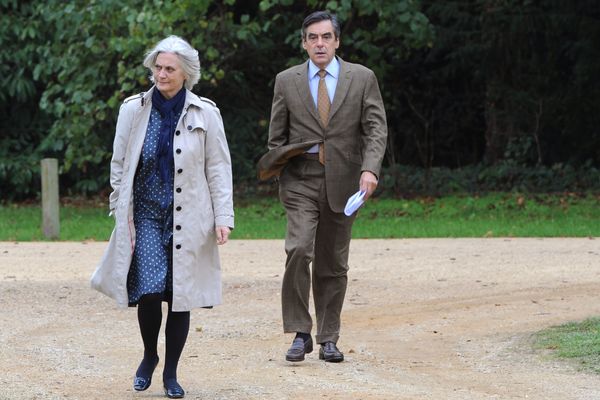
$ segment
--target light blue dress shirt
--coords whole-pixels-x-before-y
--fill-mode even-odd
[[[325,77],[325,81],[326,83],[330,101],[332,104],[339,76],[340,64],[335,56],[325,69],[327,73]],[[315,107],[317,106],[318,89],[319,77],[318,73],[320,69],[310,59],[309,61],[308,74],[310,91],[314,101]]]
[[[335,56],[325,69],[327,73],[325,77],[325,80],[330,101],[331,104],[333,101],[340,71],[340,64]],[[318,72],[321,70],[309,59],[308,74],[309,87],[314,103],[315,107],[317,107],[318,90],[318,86],[320,78]],[[318,144],[305,151],[308,153],[318,153]]]

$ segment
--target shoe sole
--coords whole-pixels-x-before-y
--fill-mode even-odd
[[[185,397],[185,393],[184,393],[180,395],[169,395],[167,390],[165,387],[164,392],[165,396],[168,398],[175,399],[179,398],[183,398]]]
[[[300,358],[296,358],[292,357],[286,355],[286,361],[293,362],[300,362],[305,360],[305,357]]]
[[[186,396],[182,395],[172,396],[168,395],[165,391],[165,396],[168,398],[174,399],[183,398]]]
[[[326,362],[338,363],[344,361],[344,357],[328,357],[326,358],[321,352],[319,355],[319,359],[322,360],[324,360]]]

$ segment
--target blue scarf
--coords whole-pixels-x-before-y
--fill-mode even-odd
[[[152,96],[152,105],[160,114],[162,119],[160,128],[160,132],[157,150],[157,174],[165,185],[171,183],[174,165],[173,150],[173,142],[174,132],[178,121],[177,117],[181,112],[185,103],[186,95],[186,89],[183,87],[175,96],[170,99],[165,99],[158,89],[154,88]]]

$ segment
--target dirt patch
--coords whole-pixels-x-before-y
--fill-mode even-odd
[[[317,353],[310,354],[305,362],[294,364],[283,361],[291,336],[281,334],[280,287],[284,258],[283,241],[233,241],[221,248],[224,274],[224,304],[211,310],[193,310],[190,335],[180,364],[179,377],[189,399],[595,399],[600,399],[600,377],[533,354],[529,344],[531,334],[545,327],[600,314],[600,242],[596,239],[477,239],[421,240],[354,240],[352,244],[349,281],[339,346],[346,354],[346,362],[332,365],[319,361]],[[132,377],[143,351],[134,309],[118,310],[113,301],[90,289],[88,280],[107,243],[0,243],[0,399],[128,399],[163,398],[160,377],[162,359],[150,390],[138,394],[132,390]],[[159,354],[164,354],[164,337],[161,333]]]

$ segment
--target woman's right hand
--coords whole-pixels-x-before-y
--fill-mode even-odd
[[[216,229],[216,237],[217,243],[218,245],[222,245],[226,243],[228,241],[229,235],[231,231],[229,227],[225,226],[217,226]]]

